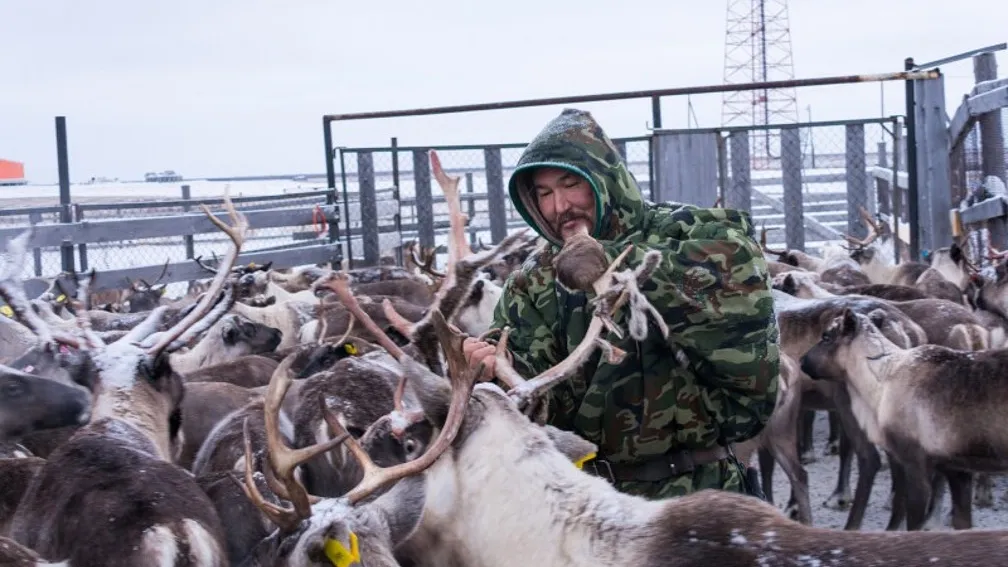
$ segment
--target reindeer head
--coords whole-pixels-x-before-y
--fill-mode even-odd
[[[929,260],[930,267],[940,273],[943,277],[957,286],[960,290],[964,290],[968,287],[971,275],[977,272],[977,268],[970,261],[966,250],[958,242],[954,242],[948,247],[935,250],[930,253]]]
[[[167,259],[160,274],[153,284],[149,283],[144,279],[133,280],[127,280],[128,285],[122,298],[122,308],[124,312],[134,313],[151,311],[160,304],[167,288],[167,283],[163,284],[159,283],[167,273],[169,262]]]
[[[986,310],[1008,318],[1008,264],[998,262],[994,267],[992,276],[986,273],[990,270],[985,268],[984,274],[975,274],[970,278],[969,289],[970,302],[977,308]]]
[[[231,359],[246,355],[273,352],[280,343],[282,338],[282,333],[279,329],[255,322],[240,314],[230,314],[225,316],[209,330],[209,335],[213,339],[215,334],[219,337],[222,356]]]
[[[796,297],[809,299],[821,297],[824,290],[819,286],[820,279],[819,274],[813,272],[789,271],[777,275],[773,277],[771,282],[772,288]]]
[[[90,420],[91,396],[87,390],[74,384],[32,375],[8,366],[0,365],[0,441],[16,438],[37,430],[85,424]]]
[[[480,277],[474,282],[466,299],[456,313],[455,320],[460,329],[472,336],[478,336],[489,330],[495,308],[503,292],[502,288],[496,284],[484,278]]]
[[[801,369],[812,378],[840,382],[847,382],[853,372],[858,372],[863,360],[878,360],[892,354],[898,350],[898,346],[888,339],[876,326],[870,317],[845,308],[841,314],[830,321],[817,344],[801,357]]]

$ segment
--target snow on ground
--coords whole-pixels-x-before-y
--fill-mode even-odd
[[[823,507],[822,503],[832,494],[836,484],[839,465],[839,456],[824,456],[828,435],[828,421],[826,412],[817,412],[814,439],[817,461],[805,465],[809,478],[813,525],[820,527],[842,529],[847,520],[848,510],[838,511]],[[863,530],[884,530],[889,521],[890,511],[887,506],[891,487],[891,477],[887,467],[877,474],[862,526]],[[1008,477],[994,477],[994,507],[984,509],[973,506],[973,527],[978,528],[1008,528]],[[790,484],[780,467],[775,466],[773,487],[774,504],[782,510],[790,495]],[[949,526],[950,500],[946,489],[943,504],[943,521]],[[856,487],[858,471],[855,458],[850,479],[850,488],[852,496]],[[751,465],[759,467],[754,453]]]

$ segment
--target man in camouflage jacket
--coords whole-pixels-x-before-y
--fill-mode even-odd
[[[622,341],[608,333],[605,338],[628,354],[619,365],[607,364],[597,352],[576,375],[550,391],[549,423],[598,444],[599,455],[584,465],[584,470],[609,478],[619,490],[652,498],[679,496],[705,487],[745,492],[745,469],[724,447],[753,437],[763,429],[775,406],[779,365],[778,335],[767,266],[747,213],[726,209],[644,202],[636,183],[614,145],[588,112],[565,109],[526,147],[509,182],[510,199],[527,223],[549,242],[507,280],[490,328],[511,327],[508,354],[518,372],[529,378],[558,363],[582,341],[591,317],[588,301],[595,294],[556,282],[566,250],[589,233],[601,246],[609,263],[630,243],[634,248],[620,268],[636,267],[648,250],[661,250],[662,262],[642,291],[663,316],[670,332],[666,341],[651,322],[647,339],[638,343],[625,333]],[[465,348],[471,362],[492,365],[493,345],[467,338]],[[625,329],[624,308],[615,322]]]

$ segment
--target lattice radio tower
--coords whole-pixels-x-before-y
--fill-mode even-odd
[[[786,80],[794,79],[794,73],[787,4],[787,0],[727,0],[724,70],[724,84],[731,84]],[[795,88],[729,92],[723,93],[722,110],[722,126],[752,125],[797,122],[799,118]],[[753,169],[778,168],[780,161],[780,142],[778,133],[767,130],[754,130],[750,136],[750,153]]]

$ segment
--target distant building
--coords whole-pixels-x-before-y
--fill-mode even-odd
[[[20,162],[0,159],[0,185],[23,185],[27,184],[25,173],[24,164]]]
[[[177,173],[172,170],[166,170],[162,172],[151,172],[145,173],[144,178],[146,182],[173,182],[182,181],[183,179],[182,175]]]

